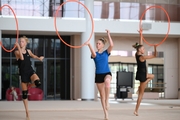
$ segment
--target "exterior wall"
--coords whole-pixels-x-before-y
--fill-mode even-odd
[[[114,20],[108,20],[104,19],[106,20],[94,20],[94,33],[98,35],[104,35],[105,33],[105,29],[109,29],[114,36],[139,36],[138,32],[137,31],[139,28],[139,21],[134,21]],[[55,29],[54,26],[54,19],[52,18],[24,18],[18,18],[19,28],[21,34],[38,34],[45,35],[43,34],[50,35],[56,35]],[[65,18],[63,19],[57,19],[57,22],[58,30],[61,34],[62,35],[75,35],[80,34],[85,31],[85,19],[69,19]],[[165,22],[152,22],[151,25],[152,29],[147,30],[142,32],[144,36],[152,36],[157,37],[164,36],[167,32],[167,23]],[[1,17],[0,19],[0,23],[4,23],[0,25],[0,29],[2,30],[2,34],[6,33],[7,34],[12,34],[10,33],[16,34],[16,28],[14,18],[10,17]],[[178,23],[173,22],[172,24],[171,22],[171,27],[170,31],[169,36],[176,37],[180,37],[180,32],[179,27],[180,29],[180,24]]]
[[[171,30],[168,38],[162,45],[158,46],[157,51],[164,51],[164,68],[165,68],[164,72],[164,76],[166,84],[165,95],[166,98],[178,98],[178,91],[179,75],[178,76],[180,66],[178,66],[179,62],[179,47],[178,38],[180,38],[180,23],[171,23]],[[109,29],[110,31],[115,45],[113,49],[116,50],[124,50],[133,51],[132,45],[139,40],[139,36],[137,32],[139,21],[122,21],[116,20],[118,21],[108,20],[95,20],[95,40],[102,36],[106,36],[105,29]],[[49,18],[45,19],[46,18],[37,19],[39,18],[18,18],[19,22],[19,29],[21,34],[37,34],[56,35],[55,30],[53,24],[53,19]],[[58,19],[57,22],[61,27],[58,28],[61,35],[74,35],[74,41],[76,44],[80,44],[80,40],[81,38],[79,34],[85,31],[85,20],[71,19]],[[80,79],[81,74],[80,69],[81,64],[80,57],[81,59],[80,52],[81,49],[72,49],[72,54],[73,60],[71,61],[72,67],[72,73],[71,80],[74,84],[71,85],[73,89],[73,99],[80,98],[80,88],[81,84]],[[156,43],[163,39],[164,36],[167,31],[167,23],[159,23],[156,22],[152,23],[152,29],[142,32],[147,40],[152,43]],[[0,29],[2,30],[2,34],[16,34],[15,30],[14,19],[12,18],[0,17],[0,24],[1,22]],[[153,48],[145,44],[145,47],[147,51],[153,50]],[[114,60],[111,57],[110,60]],[[120,57],[119,60],[123,60]],[[155,60],[150,62],[156,62]],[[91,81],[94,82],[94,80]]]
[[[179,58],[178,49],[178,39],[172,38],[168,38],[163,44],[157,47],[157,51],[163,51],[164,53],[164,58],[155,58],[147,61],[148,64],[164,64],[164,79],[166,84],[165,87],[166,87],[165,92],[165,98],[178,98],[178,93],[177,89],[178,89],[179,78],[178,71],[179,67],[177,66],[178,62],[178,56]],[[115,46],[114,46],[113,50],[124,50],[133,51],[132,45],[136,42],[137,42],[139,38],[129,37],[122,37],[112,36],[113,41]],[[109,61],[110,62],[121,62],[132,63],[136,63],[134,57],[126,57],[114,56],[110,56]],[[162,37],[158,38],[148,38],[150,43],[155,43],[163,39]],[[78,82],[75,84],[80,84],[80,81],[78,76],[80,73],[81,72],[76,70],[76,78],[78,78],[74,81]],[[153,47],[147,46],[149,45],[144,44],[146,51],[153,51]],[[77,54],[79,54],[77,51],[75,56],[74,59],[78,59],[79,55]],[[95,40],[96,40],[102,36],[97,35],[96,37],[95,35]],[[73,64],[80,65],[80,61],[75,61],[77,62]],[[77,90],[73,90],[76,91],[76,94],[80,93],[79,89]],[[76,38],[75,41],[79,39],[79,37],[74,37]],[[94,80],[91,81],[94,82]],[[76,51],[76,49],[74,50]]]

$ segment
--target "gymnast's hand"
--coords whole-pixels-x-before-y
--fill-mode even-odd
[[[40,55],[39,60],[43,62],[44,57],[42,55],[41,57]]]
[[[110,33],[110,31],[108,29],[104,30],[108,32],[106,33]]]
[[[83,44],[85,45],[89,45],[90,43],[90,41],[88,41]]]
[[[16,48],[20,48],[20,46],[18,42],[17,42],[14,44],[18,47]]]

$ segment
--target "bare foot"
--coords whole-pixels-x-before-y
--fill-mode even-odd
[[[110,119],[108,117],[108,111],[106,111],[105,114],[105,120],[106,120]]]
[[[134,112],[134,115],[137,116],[138,116],[138,114],[135,110]]]
[[[28,117],[26,117],[26,120],[30,120],[30,118]]]

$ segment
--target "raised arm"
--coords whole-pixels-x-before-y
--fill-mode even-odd
[[[140,57],[140,61],[143,61],[147,59],[151,59],[157,57],[157,52],[156,47],[158,46],[154,45],[154,54],[153,55],[143,56]]]
[[[28,50],[29,55],[33,58],[38,60],[43,61],[44,57],[42,56],[39,57],[35,55],[30,51],[32,50]]]
[[[96,54],[90,43],[88,43],[88,46],[91,52],[91,57],[94,58],[96,57]]]
[[[107,32],[109,42],[109,46],[107,50],[108,52],[109,53],[110,53],[114,45],[111,37],[110,32],[109,30],[106,30]]]
[[[140,36],[139,43],[141,45],[143,45],[142,34],[142,29],[141,29],[138,31]]]
[[[15,55],[17,60],[20,59],[20,60],[24,60],[24,58],[21,50],[18,42],[14,43],[16,44],[18,51],[17,49],[14,53]]]

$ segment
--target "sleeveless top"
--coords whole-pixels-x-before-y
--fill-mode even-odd
[[[101,53],[96,52],[96,56],[97,57],[93,58],[95,63],[96,70],[96,74],[101,74],[110,72],[109,66],[108,63],[108,58],[110,54],[110,52],[109,54],[107,50],[106,50]]]
[[[20,74],[24,73],[32,69],[31,65],[30,56],[26,48],[26,52],[27,53],[23,54],[24,60],[18,59],[18,63],[19,71]]]
[[[136,55],[137,67],[137,72],[147,72],[146,65],[146,60],[143,62],[142,62],[138,59],[143,55],[140,55],[136,54],[135,57]]]

